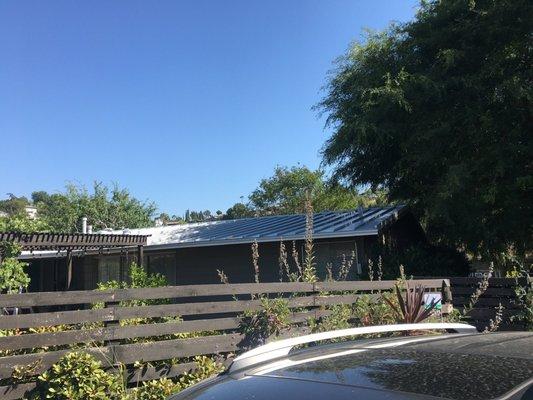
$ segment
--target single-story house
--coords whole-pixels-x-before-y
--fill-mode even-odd
[[[296,268],[292,259],[293,245],[297,251],[299,260],[303,261],[306,230],[306,215],[300,214],[261,217],[153,227],[149,228],[106,231],[100,233],[148,235],[147,243],[144,247],[142,264],[150,271],[164,274],[171,285],[218,283],[217,269],[224,271],[231,283],[252,282],[254,275],[251,246],[256,240],[259,250],[260,281],[279,281],[280,242],[284,242],[292,270]],[[399,205],[338,212],[327,212],[315,213],[313,217],[313,233],[315,261],[319,275],[325,276],[328,263],[334,268],[341,263],[343,257],[354,258],[351,279],[356,279],[364,270],[372,248],[379,241],[391,243],[397,246],[405,246],[424,239],[422,228],[406,206]],[[73,252],[71,290],[94,289],[99,281],[128,280],[128,267],[133,262],[137,262],[138,253],[136,248],[110,249],[95,251]],[[20,258],[28,262],[31,279],[30,291],[44,291],[65,290],[63,277],[66,273],[65,253],[59,252],[41,251],[23,253]]]

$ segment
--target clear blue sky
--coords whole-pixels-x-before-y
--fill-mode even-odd
[[[319,150],[328,136],[324,123],[311,108],[322,96],[321,89],[334,59],[345,51],[352,40],[362,40],[363,28],[382,29],[391,21],[405,21],[412,18],[416,10],[417,0],[192,1],[37,1],[3,0],[0,4],[0,196],[8,192],[27,196],[34,190],[61,191],[67,181],[73,181],[90,186],[92,181],[116,182],[130,190],[137,198],[155,200],[161,211],[182,214],[186,208],[224,210],[256,187],[260,179],[269,176],[276,165],[306,165],[315,169],[320,163]]]

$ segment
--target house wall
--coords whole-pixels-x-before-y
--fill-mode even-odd
[[[143,264],[149,272],[163,274],[171,285],[220,283],[216,269],[223,271],[232,283],[254,282],[254,274],[250,244],[233,245],[150,251],[145,249]],[[96,288],[98,282],[113,280],[128,280],[128,268],[131,262],[137,262],[136,252],[124,253],[120,254],[87,255],[73,258],[73,275],[71,290],[88,290]],[[321,278],[326,278],[326,264],[331,263],[334,272],[339,269],[343,254],[347,260],[356,257],[350,279],[357,279],[357,275],[366,264],[367,256],[366,251],[371,241],[375,241],[375,237],[359,237],[322,240],[315,240],[315,261],[318,274]],[[66,262],[64,258],[31,260],[29,271],[32,281],[29,291],[51,291],[66,290]],[[260,281],[265,282],[279,281],[279,262],[280,242],[259,243],[259,251]],[[292,242],[285,242],[287,257],[292,272],[297,270],[292,254]],[[301,264],[304,254],[303,241],[296,241],[296,247]]]

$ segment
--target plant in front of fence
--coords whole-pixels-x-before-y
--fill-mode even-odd
[[[224,370],[224,366],[210,357],[204,356],[197,356],[192,359],[196,365],[194,370],[186,372],[177,378],[163,378],[142,383],[139,387],[132,389],[122,400],[164,400],[170,395],[221,372]]]
[[[410,287],[407,281],[405,298],[403,297],[402,292],[398,285],[395,286],[395,290],[398,302],[397,304],[393,303],[390,299],[384,297],[384,301],[389,305],[396,315],[397,322],[404,323],[419,323],[430,317],[438,302],[433,299],[430,304],[424,304],[424,298],[425,288],[421,286]]]
[[[61,400],[84,400],[88,399],[95,400],[122,400],[124,389],[121,383],[119,375],[106,372],[102,366],[102,364],[89,354],[81,352],[74,352],[68,354],[63,357],[47,371],[38,377],[39,384],[32,398],[37,399],[41,398]]]
[[[290,321],[289,317],[291,313],[286,299],[280,298],[270,299],[264,296],[260,298],[261,308],[256,310],[247,310],[242,313],[239,324],[239,329],[246,337],[246,342],[245,346],[250,348],[264,344],[269,337],[278,336],[290,327]]]
[[[313,333],[331,331],[331,330],[346,329],[352,327],[351,321],[354,316],[352,305],[346,304],[337,304],[330,307],[330,314],[318,319],[310,318],[308,322],[309,327]]]
[[[517,315],[511,317],[511,321],[519,321],[525,324],[525,329],[533,332],[533,284],[530,277],[529,278],[529,273],[522,268],[521,271],[521,277],[526,277],[526,284],[522,285],[518,284],[518,276],[517,279],[517,283],[514,289],[516,297],[516,301],[515,301],[519,308]]]
[[[143,382],[137,387],[127,391],[123,365],[111,371],[106,371],[102,363],[89,354],[81,352],[73,352],[64,356],[48,370],[38,377],[38,384],[35,390],[27,397],[32,400],[43,399],[72,400],[165,400],[170,394],[178,392],[200,381],[223,371],[224,366],[211,358],[206,356],[200,356],[194,357],[196,368],[175,378],[165,378]]]

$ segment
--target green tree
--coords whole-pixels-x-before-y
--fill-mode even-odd
[[[392,26],[384,32],[369,34],[366,42],[354,44],[340,60],[330,79],[326,96],[317,108],[328,115],[328,123],[333,129],[333,133],[323,151],[325,163],[333,166],[336,179],[356,185],[366,184],[388,188],[391,200],[408,201],[425,223],[428,233],[437,242],[464,248],[475,254],[489,256],[512,247],[521,253],[531,247],[533,220],[532,131],[532,42],[533,3],[525,0],[461,0],[423,1],[415,19],[408,23]]]
[[[238,219],[242,218],[253,217],[254,213],[252,209],[244,203],[240,202],[236,203],[231,207],[227,210],[223,217],[223,219]]]
[[[11,193],[8,193],[8,199],[0,200],[0,210],[10,216],[13,216],[18,214],[25,213],[25,207],[30,204],[27,198],[23,196],[19,197],[16,196]]]
[[[82,217],[87,217],[90,224],[97,230],[107,228],[119,229],[124,227],[131,228],[138,228],[151,226],[156,207],[153,202],[141,201],[135,198],[126,190],[114,185],[111,189],[98,182],[93,185],[93,191],[89,192],[85,187],[78,186],[71,184],[67,185],[65,193],[48,194],[44,192],[35,192],[32,196],[37,205],[39,216],[49,226],[52,231],[61,232],[77,232],[81,230],[80,222]]]
[[[332,184],[327,181],[322,170],[313,171],[304,166],[288,167],[276,167],[273,176],[261,181],[258,188],[249,196],[250,206],[260,215],[303,213],[305,207],[306,195],[309,193],[313,209],[317,212],[329,210],[342,210],[351,209],[361,206],[369,206],[379,202],[379,197],[362,196],[355,190],[349,189],[337,184]]]
[[[0,293],[13,293],[18,292],[20,288],[27,288],[31,280],[24,269],[29,265],[16,259],[20,255],[21,249],[19,245],[8,242],[0,242]],[[48,226],[41,220],[33,220],[28,217],[25,212],[21,212],[12,216],[6,216],[0,217],[0,232],[38,232],[47,230]]]

